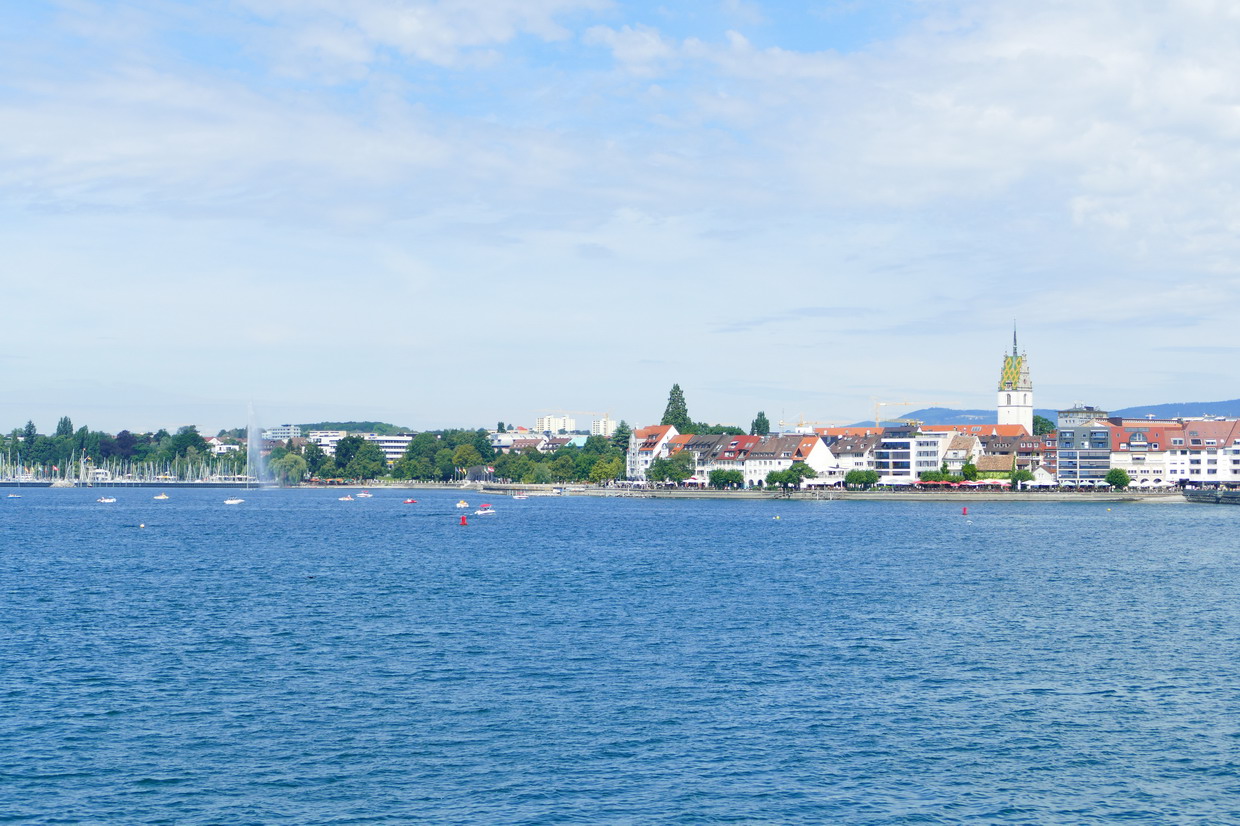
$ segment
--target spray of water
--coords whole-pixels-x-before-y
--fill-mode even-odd
[[[252,401],[248,407],[247,440],[247,473],[250,478],[260,483],[266,478],[262,448],[262,437],[255,413]]]

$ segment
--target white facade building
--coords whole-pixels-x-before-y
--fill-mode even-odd
[[[605,438],[610,438],[614,433],[618,424],[610,419],[609,415],[605,414],[601,418],[592,421],[590,431],[590,435],[601,436]]]
[[[284,424],[262,431],[262,438],[271,441],[286,441],[292,438],[300,438],[302,434],[299,426],[290,424]]]
[[[576,423],[575,419],[565,416],[546,415],[538,417],[535,424],[534,431],[540,433],[550,433],[554,434],[563,431],[572,431],[576,429]]]
[[[327,431],[326,429],[321,431],[308,431],[307,438],[312,442],[319,446],[327,455],[334,456],[336,444],[343,438],[349,435],[348,431],[338,430]]]
[[[365,440],[377,443],[384,454],[386,460],[389,465],[393,464],[402,457],[405,451],[414,438],[414,434],[382,435],[371,433],[362,436]]]

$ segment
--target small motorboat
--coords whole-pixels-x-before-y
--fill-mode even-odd
[[[351,495],[344,495],[346,496],[339,497],[339,501],[354,501],[354,497]]]
[[[117,501],[115,497],[109,497],[105,496],[103,497],[99,497],[96,501],[99,503],[114,503]]]
[[[469,506],[467,501],[462,499],[463,500],[459,500],[455,507],[458,508],[466,508]]]
[[[170,498],[166,493],[161,492],[161,493],[153,497],[154,500],[160,501],[164,501]]]
[[[15,493],[11,493],[7,495],[7,498],[22,498],[20,494]]]
[[[367,491],[362,490],[357,494],[357,498],[373,498],[373,494]]]
[[[514,500],[525,500],[530,497],[526,494],[514,494],[511,498]]]
[[[229,505],[235,505],[243,503],[245,500],[242,498],[237,498],[235,497],[224,500],[224,504]]]
[[[411,499],[407,499],[403,500],[403,504],[416,504],[417,500],[413,499],[409,498]]]
[[[474,516],[479,516],[492,515],[496,513],[490,505],[484,505],[479,509],[474,511]]]

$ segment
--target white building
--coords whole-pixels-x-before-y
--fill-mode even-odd
[[[576,429],[576,423],[575,419],[565,416],[546,415],[538,417],[535,424],[534,430],[539,433],[550,433],[554,434],[563,431],[572,431]]]
[[[363,439],[377,443],[384,454],[386,461],[390,466],[402,457],[405,451],[414,438],[414,434],[382,435],[371,433],[363,435]]]
[[[309,431],[306,438],[320,447],[328,456],[334,456],[336,444],[342,439],[349,435],[348,431],[338,430],[323,430],[319,431]]]
[[[630,436],[629,448],[626,454],[626,477],[631,480],[646,481],[646,471],[656,458],[666,458],[669,454],[669,441],[679,434],[676,428],[669,424],[635,429]]]
[[[608,414],[604,414],[602,418],[593,420],[591,424],[590,435],[602,436],[609,439],[614,433],[617,427],[618,423],[611,420]]]
[[[283,424],[263,431],[262,438],[271,441],[286,441],[292,438],[300,438],[302,434],[299,426],[290,424]]]

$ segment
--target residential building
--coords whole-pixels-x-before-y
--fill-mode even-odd
[[[605,438],[611,438],[619,424],[611,419],[608,414],[604,414],[601,418],[592,420],[590,430],[590,435],[601,436]]]
[[[646,471],[654,459],[668,457],[668,441],[679,434],[675,427],[670,425],[660,425],[634,429],[630,436],[630,444],[626,456],[626,475],[629,480],[646,481]]]
[[[1168,477],[1173,483],[1195,486],[1240,483],[1240,420],[1184,420],[1182,436],[1172,437],[1168,459]]]
[[[882,439],[881,434],[872,430],[862,433],[832,437],[829,447],[842,474],[846,475],[850,470],[875,470],[876,466],[874,453]]]
[[[534,431],[540,433],[545,433],[556,434],[562,431],[566,432],[570,432],[576,429],[576,420],[567,416],[545,415],[537,418],[535,424]]]
[[[1110,467],[1111,449],[1111,434],[1106,412],[1092,407],[1077,404],[1074,408],[1058,412],[1058,425],[1056,433],[1057,477],[1061,485],[1078,486],[1103,484]]]
[[[743,470],[746,487],[764,483],[769,473],[773,471],[785,471],[795,463],[801,462],[818,474],[815,478],[804,483],[808,486],[822,486],[835,484],[842,481],[844,473],[834,454],[820,435],[789,434],[767,436],[750,448],[743,464]]]

